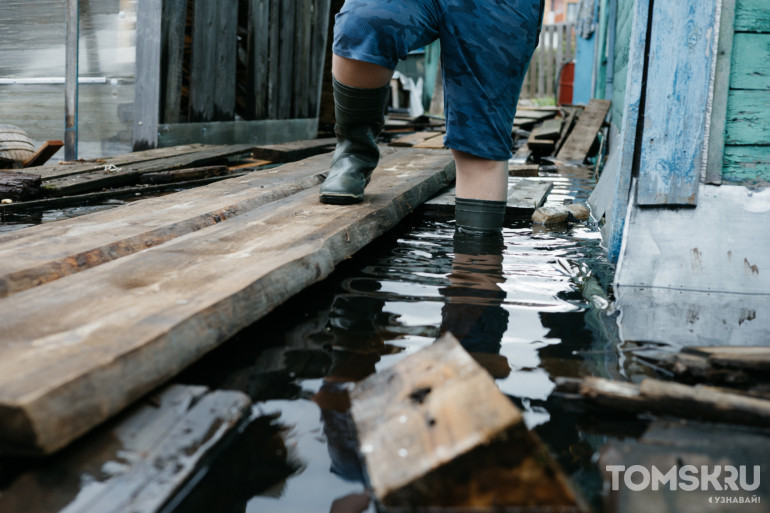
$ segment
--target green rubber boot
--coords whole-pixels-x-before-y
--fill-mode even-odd
[[[384,115],[387,104],[389,85],[376,89],[363,89],[347,86],[333,79],[335,107],[337,145],[333,156],[329,173],[320,190],[320,202],[331,204],[350,204],[362,202],[364,194],[364,189],[369,182],[372,172],[377,165],[380,154],[375,140],[384,125]]]

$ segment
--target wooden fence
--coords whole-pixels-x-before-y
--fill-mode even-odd
[[[543,25],[539,45],[532,59],[529,70],[525,78],[520,98],[555,98],[558,88],[558,82],[561,68],[564,64],[573,60],[575,53],[575,36],[574,23],[561,23],[550,25]]]

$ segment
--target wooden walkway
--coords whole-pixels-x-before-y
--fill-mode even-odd
[[[0,442],[4,451],[49,453],[61,448],[178,373],[182,369],[307,286],[328,276],[337,264],[397,224],[406,215],[455,179],[450,152],[418,149],[387,150],[361,204],[345,207],[322,205],[317,201],[320,176],[328,167],[328,154],[168,196],[144,201],[66,221],[34,227],[0,237],[0,282],[3,329],[0,333]]]

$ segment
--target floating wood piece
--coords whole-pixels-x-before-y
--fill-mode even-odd
[[[391,141],[390,145],[397,147],[411,147],[437,136],[443,136],[442,132],[428,131],[415,132],[415,133],[403,136]],[[443,148],[443,141],[442,146]]]
[[[562,128],[562,119],[548,119],[539,126],[534,129],[531,134],[535,139],[557,141],[560,136]]]
[[[244,393],[233,391],[208,391],[205,387],[173,385],[144,400],[73,450],[57,455],[38,468],[19,477],[0,495],[0,509],[6,513],[41,513],[63,510],[73,513],[115,513],[131,511],[137,513],[155,513],[180,492],[184,484],[197,474],[202,472],[212,455],[221,451],[237,428],[249,417],[251,401]],[[94,476],[92,480],[83,479],[84,474]]]
[[[438,507],[479,508],[509,507],[556,508],[560,511],[579,511],[579,502],[560,470],[536,437],[525,427],[521,413],[497,387],[489,374],[468,354],[450,333],[427,347],[359,383],[351,393],[351,410],[372,491],[385,507],[430,509]]]
[[[142,174],[164,171],[221,163],[231,157],[248,153],[253,149],[253,145],[233,145],[231,146],[218,146],[210,147],[202,151],[132,164],[126,164],[120,167],[102,166],[102,170],[54,178],[43,178],[43,186],[49,195],[65,195],[80,194],[99,190],[103,188],[137,184]]]
[[[440,134],[434,136],[419,143],[414,145],[415,148],[436,149],[441,149],[445,148],[444,141],[444,134]]]
[[[763,398],[754,397],[722,388],[702,386],[691,386],[648,378],[642,381],[640,385],[630,383],[590,377],[582,380],[562,379],[557,380],[557,390],[578,394],[604,408],[610,408],[635,412],[646,412],[727,423],[765,426],[770,425],[770,395]]]
[[[33,156],[24,161],[22,165],[26,168],[40,166],[44,164],[64,146],[63,141],[55,140],[44,142],[37,150]]]
[[[212,204],[202,212],[204,228],[197,231],[186,221],[186,237],[168,236],[177,229],[160,227],[150,240],[135,236],[148,228],[126,223],[127,208],[121,207],[109,211],[125,229],[122,236],[109,238],[101,223],[89,226],[93,218],[81,217],[65,236],[51,240],[44,253],[60,255],[39,263],[50,276],[57,264],[76,271],[80,264],[65,257],[73,251],[57,251],[53,245],[79,247],[87,266],[90,254],[106,263],[0,300],[0,311],[11,311],[0,334],[0,439],[19,450],[51,453],[110,417],[307,286],[330,275],[336,265],[397,224],[407,214],[455,178],[451,156],[439,151],[405,149],[381,159],[363,203],[343,208],[318,202],[319,187],[304,190],[220,222],[236,200],[222,206],[221,194],[202,189],[187,192],[204,194]],[[155,222],[166,219],[144,205],[132,206],[154,215]],[[128,246],[128,256],[116,259],[105,246],[119,254]],[[137,252],[140,245],[152,246],[154,237],[158,246]],[[166,199],[172,207],[181,202]],[[101,232],[101,244],[93,235]]]
[[[274,162],[291,162],[328,152],[333,150],[336,144],[336,138],[324,138],[299,141],[255,147],[252,152],[252,156],[258,159],[262,159]]]
[[[230,171],[227,166],[212,166],[192,168],[168,171],[163,171],[143,174],[140,178],[140,183],[145,184],[161,184],[201,179],[227,175]]]
[[[523,165],[509,164],[508,168],[508,172],[509,176],[516,177],[534,177],[538,176],[539,172],[539,165]]]
[[[38,198],[41,194],[41,187],[42,181],[40,175],[28,173],[11,171],[2,171],[0,174],[0,199],[10,199],[16,201],[23,201]]]
[[[531,216],[534,211],[546,201],[548,194],[553,186],[552,182],[525,178],[513,178],[510,183],[507,200],[506,215],[513,217],[524,217]],[[451,187],[425,203],[426,210],[439,212],[454,213],[455,197],[455,188]]]
[[[557,155],[558,160],[579,165],[583,163],[587,157],[603,124],[611,105],[610,100],[600,100],[592,99],[581,114],[574,128],[561,149]]]

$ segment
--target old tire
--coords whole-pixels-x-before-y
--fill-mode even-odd
[[[0,124],[0,156],[9,159],[19,162],[24,162],[35,154],[35,147],[26,132],[20,128],[12,125],[4,125]]]

